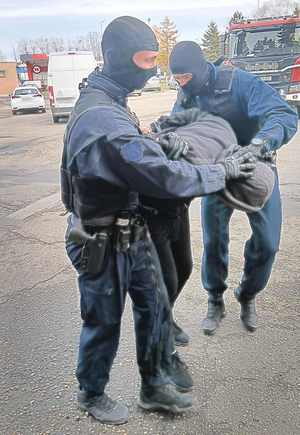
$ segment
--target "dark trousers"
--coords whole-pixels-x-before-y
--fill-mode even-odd
[[[254,213],[247,214],[252,231],[251,237],[245,244],[244,256],[245,260],[244,267],[244,271],[241,283],[241,292],[240,297],[246,300],[251,299],[266,286],[270,276],[275,256],[279,248],[280,240],[282,217],[281,203],[277,170],[276,172],[276,183],[271,197],[262,210]],[[228,207],[221,201],[217,195],[211,195],[202,199],[202,222],[204,249],[202,264],[202,280],[204,288],[209,292],[215,294],[224,292],[227,288],[226,281],[228,272],[229,223],[234,209]]]
[[[83,322],[80,339],[78,365],[76,374],[81,388],[92,394],[102,394],[108,381],[111,368],[119,344],[121,320],[127,291],[132,299],[135,326],[136,340],[137,360],[141,376],[144,382],[153,385],[160,385],[167,382],[162,373],[160,363],[163,351],[165,359],[173,353],[173,339],[170,329],[171,312],[165,287],[162,278],[156,251],[149,237],[131,245],[130,249],[125,252],[118,253],[113,249],[107,259],[105,267],[98,275],[92,276],[87,273],[79,273],[78,280],[81,300],[80,305]],[[67,253],[77,271],[79,271],[81,247],[73,243],[67,243]]]
[[[190,234],[189,215],[187,206],[183,206],[179,215],[174,219],[157,216],[149,222],[150,233],[158,254],[164,280],[168,293],[171,306],[173,306],[180,293],[192,272],[193,264],[191,245]]]

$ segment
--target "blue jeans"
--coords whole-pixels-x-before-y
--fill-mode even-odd
[[[102,394],[109,379],[109,375],[119,343],[121,319],[125,303],[126,292],[130,294],[133,304],[136,339],[137,360],[142,380],[150,385],[160,385],[167,382],[161,371],[161,360],[163,351],[170,356],[173,350],[173,339],[170,327],[171,321],[171,313],[166,289],[161,276],[161,272],[156,251],[149,237],[135,243],[125,252],[118,252],[112,247],[102,272],[95,276],[79,272],[81,248],[78,244],[67,242],[66,247],[68,255],[73,265],[78,272],[78,282],[80,293],[81,316],[83,320],[80,339],[78,365],[76,374],[81,388],[92,394]],[[162,341],[165,346],[162,350]]]
[[[246,242],[244,252],[245,263],[244,264],[244,271],[241,282],[241,289],[240,298],[247,300],[254,298],[256,294],[265,288],[270,277],[275,256],[279,248],[280,240],[282,217],[282,212],[278,177],[277,172],[275,169],[276,180],[273,192],[270,198],[263,208],[258,212],[247,214],[252,231],[251,238]],[[204,288],[210,293],[215,294],[223,293],[227,289],[226,281],[228,273],[229,222],[234,209],[228,207],[221,201],[217,195],[211,195],[202,199],[202,210],[201,208],[204,249],[202,264],[202,280]]]

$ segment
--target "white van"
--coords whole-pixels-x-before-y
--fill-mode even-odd
[[[50,103],[50,108],[52,113],[53,121],[57,122],[61,116],[69,116],[79,95],[79,84],[96,68],[96,61],[91,51],[71,51],[67,52],[49,53],[48,74],[48,92]]]

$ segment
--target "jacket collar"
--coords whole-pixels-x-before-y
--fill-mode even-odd
[[[114,100],[118,103],[125,107],[127,103],[128,90],[122,87],[117,83],[112,80],[97,69],[91,73],[88,77],[88,86],[105,92],[107,94]]]

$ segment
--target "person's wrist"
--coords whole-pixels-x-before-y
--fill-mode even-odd
[[[251,141],[250,143],[252,150],[258,154],[262,155],[262,156],[266,153],[270,151],[270,146],[269,148],[268,142],[265,138],[259,137],[254,137]]]

